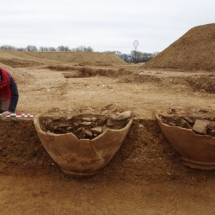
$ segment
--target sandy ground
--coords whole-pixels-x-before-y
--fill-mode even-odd
[[[87,107],[98,108],[113,104],[120,108],[132,111],[135,117],[133,128],[127,139],[111,162],[97,175],[82,179],[66,176],[52,160],[42,146],[38,138],[31,120],[27,123],[14,120],[1,121],[0,176],[0,214],[12,215],[59,214],[63,215],[70,214],[84,215],[88,214],[103,215],[137,215],[141,214],[150,215],[161,215],[165,214],[184,215],[196,214],[203,215],[213,215],[215,211],[215,180],[215,171],[193,170],[183,165],[178,154],[174,151],[161,132],[155,120],[155,114],[167,110],[172,107],[215,110],[215,95],[202,90],[196,91],[185,81],[187,76],[199,76],[200,73],[172,72],[163,70],[155,71],[142,69],[138,72],[139,76],[134,80],[133,76],[116,77],[100,76],[66,79],[61,72],[30,67],[26,68],[11,69],[17,79],[20,95],[17,113],[28,113],[37,114],[53,108],[74,111]],[[138,71],[137,67],[130,67],[129,70]]]
[[[37,113],[46,111],[54,107],[67,110],[74,110],[89,107],[100,108],[110,104],[116,105],[126,110],[130,110],[139,117],[148,118],[154,118],[156,113],[158,113],[172,107],[186,107],[213,110],[215,107],[214,98],[214,94],[208,94],[203,90],[197,91],[193,91],[191,87],[183,80],[188,76],[200,75],[202,73],[195,73],[156,71],[141,71],[139,76],[144,81],[140,83],[136,82],[126,83],[119,78],[101,76],[81,78],[64,78],[61,72],[58,72],[46,70],[33,70],[19,69],[19,76],[23,76],[26,83],[19,85],[20,97],[19,104],[17,108],[17,112],[31,112],[35,114]],[[160,84],[157,79],[152,79],[155,77],[163,80]],[[172,80],[177,79],[177,84]],[[129,76],[128,80],[132,78]]]

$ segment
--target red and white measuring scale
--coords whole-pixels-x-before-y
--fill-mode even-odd
[[[20,114],[10,113],[12,114],[7,114],[6,118],[33,118],[33,114]],[[0,116],[1,118],[1,113]]]

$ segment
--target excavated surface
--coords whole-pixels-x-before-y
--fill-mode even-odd
[[[20,52],[6,52],[0,51],[0,66],[11,72],[16,79],[19,88],[20,96],[17,113],[29,113],[36,114],[43,113],[53,108],[68,111],[72,114],[76,114],[79,110],[88,109],[96,110],[111,106],[119,109],[131,111],[134,120],[130,131],[122,146],[110,163],[94,176],[82,179],[73,178],[65,175],[47,153],[41,143],[35,130],[32,119],[0,119],[0,198],[1,214],[13,215],[46,214],[77,214],[81,215],[90,214],[117,214],[167,214],[188,215],[192,214],[211,215],[215,214],[215,193],[214,170],[206,171],[192,169],[184,166],[179,156],[165,138],[156,121],[155,114],[162,113],[177,108],[193,110],[198,113],[199,110],[215,111],[215,94],[214,75],[211,71],[209,66],[211,52],[206,52],[208,61],[204,58],[205,66],[197,67],[198,71],[193,70],[194,66],[184,62],[182,70],[156,68],[156,70],[144,68],[142,64],[138,65],[124,63],[114,56],[95,54],[89,56],[87,52],[70,62],[71,57],[65,53],[53,53],[51,57],[47,52],[43,56]],[[200,54],[202,49],[197,53],[188,53],[192,56]],[[166,68],[176,68],[168,64]]]

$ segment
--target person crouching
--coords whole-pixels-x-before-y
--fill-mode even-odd
[[[15,112],[19,97],[19,95],[17,85],[14,79],[11,74],[7,71],[1,68],[0,69],[0,111],[1,117],[6,117],[7,115],[8,114],[13,113]]]

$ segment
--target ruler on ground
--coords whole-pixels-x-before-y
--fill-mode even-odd
[[[33,114],[20,114],[10,113],[12,114],[7,114],[6,118],[33,118]],[[0,116],[1,118],[1,113]]]

